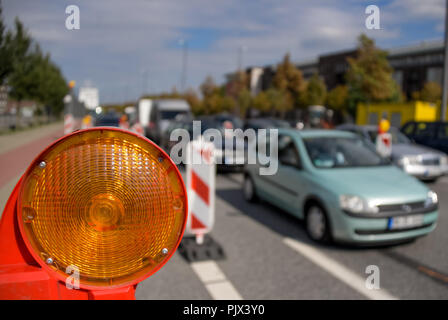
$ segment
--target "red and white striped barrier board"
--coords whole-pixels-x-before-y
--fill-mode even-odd
[[[376,142],[376,147],[377,151],[381,156],[386,157],[390,157],[392,152],[392,137],[390,133],[380,133],[377,135]]]
[[[187,161],[186,165],[187,181],[187,188],[189,211],[186,232],[196,235],[196,239],[199,244],[202,243],[204,233],[210,232],[214,225],[215,203],[215,190],[216,170],[214,158],[214,144],[200,140],[190,141],[187,147]]]
[[[136,122],[131,128],[131,132],[132,131],[140,135],[144,135],[144,131],[142,125],[141,126],[140,122]]]
[[[120,119],[119,123],[119,127],[124,130],[129,130],[129,122],[126,120],[122,120]]]
[[[64,117],[64,134],[68,134],[74,131],[75,129],[75,120],[72,114],[66,114]]]

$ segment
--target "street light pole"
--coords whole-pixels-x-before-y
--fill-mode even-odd
[[[238,57],[237,61],[238,67],[238,71],[241,71],[243,67],[243,55],[246,48],[245,46],[239,46],[238,49]]]
[[[444,62],[443,83],[443,93],[442,97],[441,114],[441,121],[445,121],[446,119],[446,113],[448,94],[448,39],[448,0],[446,0],[445,5],[446,5],[445,22],[444,49]]]

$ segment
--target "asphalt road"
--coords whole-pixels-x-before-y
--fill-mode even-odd
[[[244,200],[241,189],[242,175],[236,172],[217,175],[215,227],[209,236],[224,249],[225,258],[214,261],[195,263],[188,262],[178,253],[158,272],[139,285],[136,294],[137,299],[218,299],[223,298],[240,299],[370,299],[383,298],[406,299],[448,299],[448,200],[445,196],[448,191],[448,176],[428,186],[439,194],[440,216],[436,230],[429,235],[406,244],[376,248],[359,248],[335,245],[321,246],[308,240],[301,222],[265,202],[250,204]],[[20,175],[39,150],[62,134],[62,127],[55,125],[44,130],[40,129],[16,136],[1,137],[0,160],[0,203],[2,208]],[[377,265],[380,271],[380,290],[365,289],[366,269],[368,265]],[[9,160],[16,155],[20,155],[21,162]]]

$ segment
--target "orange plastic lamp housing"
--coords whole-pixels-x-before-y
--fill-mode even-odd
[[[187,211],[186,192],[181,175],[169,157],[151,141],[122,130],[105,128],[96,128],[76,132],[59,140],[43,152],[32,164],[25,174],[19,193],[17,214],[20,229],[27,246],[40,265],[53,271],[61,279],[67,279],[67,271],[79,270],[80,286],[85,288],[114,287],[135,284],[158,270],[171,256],[179,244],[185,227]]]

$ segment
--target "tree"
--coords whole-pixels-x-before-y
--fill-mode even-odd
[[[348,58],[349,68],[346,76],[349,89],[349,100],[352,113],[359,102],[367,102],[396,101],[400,99],[401,93],[397,84],[392,77],[393,70],[390,66],[387,59],[387,52],[377,48],[374,41],[362,33],[358,39],[358,48],[356,58]]]
[[[311,78],[306,85],[301,101],[303,106],[306,107],[314,105],[323,105],[325,101],[327,93],[327,89],[325,84],[323,80],[317,75],[319,74],[314,74]]]
[[[203,108],[201,101],[198,96],[195,90],[190,88],[190,89],[187,90],[184,95],[184,99],[188,102],[191,107],[193,113],[197,115],[202,114],[203,112]]]
[[[436,82],[426,82],[424,86],[421,91],[413,93],[413,98],[416,100],[421,100],[433,103],[435,103],[441,100],[442,94],[442,89],[440,85]]]
[[[253,107],[258,110],[264,113],[269,112],[271,109],[271,102],[266,92],[262,91],[258,93],[253,100]]]
[[[266,95],[269,102],[271,114],[273,115],[276,113],[280,114],[282,118],[284,114],[287,111],[291,110],[293,107],[293,102],[290,95],[283,91],[273,88],[271,88],[266,91]]]
[[[289,96],[288,99],[291,99],[293,106],[298,107],[300,104],[299,100],[301,95],[305,88],[305,84],[302,75],[301,71],[290,61],[290,55],[286,54],[282,62],[277,65],[277,67],[273,82],[274,88],[275,88]]]
[[[20,102],[21,101],[27,98],[32,98],[30,91],[33,91],[37,85],[36,79],[31,75],[34,65],[38,59],[38,53],[31,54],[30,49],[32,41],[28,33],[18,18],[15,18],[15,29],[14,34],[10,36],[9,44],[10,42],[11,65],[12,69],[10,74],[7,79],[9,87],[11,86],[10,96]]]
[[[329,91],[327,95],[326,102],[327,107],[328,107],[334,110],[343,111],[347,109],[348,105],[347,106],[348,100],[348,87],[345,85],[341,85],[337,86],[333,89]]]
[[[237,71],[229,77],[228,82],[227,80],[226,87],[225,96],[230,97],[234,102],[234,108],[233,112],[240,115],[244,114],[245,110],[246,110],[247,106],[243,105],[244,106],[240,105],[241,99],[245,99],[243,103],[247,102],[247,95],[246,93],[248,85],[248,78],[246,73],[242,71]]]
[[[245,117],[247,111],[251,106],[252,102],[252,98],[251,94],[247,88],[244,88],[244,89],[240,91],[238,96],[237,103],[237,104],[239,108],[240,116]]]
[[[203,103],[203,107],[204,113],[209,114],[214,114],[222,112],[229,112],[233,110],[235,106],[235,101],[230,97],[223,94],[220,89],[215,89],[213,93],[205,98],[204,97]]]
[[[26,99],[30,99],[50,107],[54,113],[59,113],[63,108],[63,97],[67,94],[68,90],[66,82],[60,70],[51,60],[49,54],[44,55],[41,50],[38,44],[34,43],[21,21],[16,17],[14,24],[14,30],[5,32],[3,22],[0,18],[0,56],[2,58],[0,66],[0,84],[7,84],[10,89],[9,96],[18,101],[19,109],[20,107],[20,102]],[[1,7],[0,9],[0,16],[1,18]]]
[[[246,73],[242,71],[238,71],[231,75],[230,75],[228,80],[226,84],[226,95],[230,96],[231,97],[236,101],[241,91],[247,89],[248,85],[248,78]]]
[[[212,77],[211,76],[207,76],[205,80],[200,86],[200,90],[204,98],[211,95],[214,91],[216,87],[216,85]]]
[[[12,63],[11,40],[11,32],[7,31],[4,24],[2,12],[2,8],[0,5],[0,63],[0,85],[4,84],[8,76],[12,70]]]

